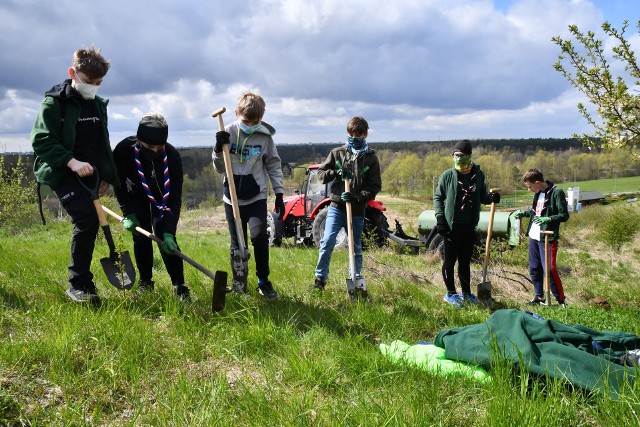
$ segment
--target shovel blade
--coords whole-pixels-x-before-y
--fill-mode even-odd
[[[347,280],[346,278],[346,283],[347,293],[350,300],[353,300],[355,297],[355,291],[356,287],[354,282],[352,279],[348,278]]]
[[[128,290],[132,288],[135,282],[136,274],[131,258],[127,250],[118,256],[102,258],[100,261],[108,281],[115,287],[119,289]]]
[[[477,295],[478,299],[481,303],[487,307],[491,308],[493,304],[492,296],[491,292],[492,290],[491,281],[486,281],[478,283],[477,288]]]
[[[243,252],[239,250],[234,250],[231,258],[232,264],[232,288],[234,292],[242,294],[248,293],[247,287],[248,275],[248,263],[249,255],[247,251]]]
[[[227,281],[228,275],[226,271],[216,271],[215,275],[213,291],[212,296],[212,311],[215,313],[223,310],[225,305],[226,299],[226,294],[228,290],[226,285]]]

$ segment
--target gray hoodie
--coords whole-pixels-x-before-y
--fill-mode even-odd
[[[269,178],[275,194],[283,193],[283,176],[280,158],[272,137],[275,133],[275,129],[266,122],[262,122],[262,128],[251,135],[247,135],[239,129],[237,120],[224,128],[230,135],[230,155],[238,202],[241,206],[250,204],[262,199],[267,199],[268,183]],[[223,153],[216,153],[214,150],[212,156],[214,168],[217,172],[224,175],[223,183],[224,189],[224,203],[231,204],[228,184],[225,169]]]

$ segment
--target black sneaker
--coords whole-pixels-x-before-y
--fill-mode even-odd
[[[97,293],[95,286],[90,286],[85,289],[79,289],[75,288],[71,285],[69,285],[69,289],[66,291],[66,295],[72,300],[79,303],[84,303],[88,302],[94,304],[100,304],[100,299]]]
[[[139,294],[143,294],[147,292],[150,292],[154,290],[154,283],[151,279],[151,281],[140,280],[139,282],[139,286],[137,292]]]
[[[258,286],[257,290],[259,294],[263,296],[267,299],[269,300],[278,298],[278,294],[277,293],[273,288],[271,281],[267,281],[261,285]]]
[[[319,278],[316,278],[314,282],[313,289],[316,290],[320,291],[324,291],[326,284],[326,282]]]
[[[562,300],[564,301],[559,302],[561,301],[558,302],[559,306],[563,308],[567,308],[567,304],[566,300]]]
[[[177,297],[182,301],[187,303],[191,302],[190,291],[188,287],[183,284],[181,285],[174,286],[174,292]]]
[[[528,305],[541,305],[545,304],[545,299],[543,298],[541,298],[536,295],[532,300],[528,302]]]

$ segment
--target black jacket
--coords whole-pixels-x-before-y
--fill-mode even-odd
[[[134,157],[134,146],[136,142],[136,136],[131,136],[119,142],[113,152],[118,168],[118,174],[121,184],[120,188],[114,190],[121,209],[124,215],[133,214],[141,210],[147,210],[151,206],[154,216],[158,216],[158,210],[150,201],[142,185]],[[167,204],[172,213],[165,213],[163,217],[164,231],[175,235],[180,214],[182,199],[183,172],[181,159],[179,153],[170,143],[165,144],[167,156],[170,184],[170,192]],[[152,162],[141,157],[140,161],[145,178],[153,195],[157,201],[161,202],[163,195],[163,160],[160,156]]]

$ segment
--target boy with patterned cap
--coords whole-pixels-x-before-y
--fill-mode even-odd
[[[472,162],[472,147],[469,140],[461,140],[456,143],[453,149],[453,158],[454,166],[441,174],[434,195],[434,208],[437,222],[436,227],[437,233],[444,237],[444,257],[442,269],[442,274],[447,291],[444,296],[444,301],[459,307],[466,302],[477,304],[479,299],[471,292],[470,281],[470,265],[476,238],[475,229],[479,221],[480,204],[500,203],[500,193],[488,193],[484,174],[481,170],[480,166]],[[455,287],[454,270],[456,261],[458,265],[458,278],[460,282],[462,294],[458,294]]]
[[[183,169],[180,154],[168,141],[168,123],[162,115],[155,113],[148,113],[140,120],[136,136],[131,136],[121,141],[114,150],[120,180],[123,185],[115,193],[124,216],[123,223],[124,227],[133,233],[134,251],[135,258],[140,277],[138,292],[150,291],[154,289],[154,283],[152,279],[153,257],[153,248],[151,240],[135,231],[136,226],[152,232],[163,241],[159,245],[162,258],[173,285],[176,296],[184,301],[190,301],[190,292],[184,281],[184,268],[182,259],[174,254],[173,250],[180,250],[176,241],[176,233],[182,202]]]

